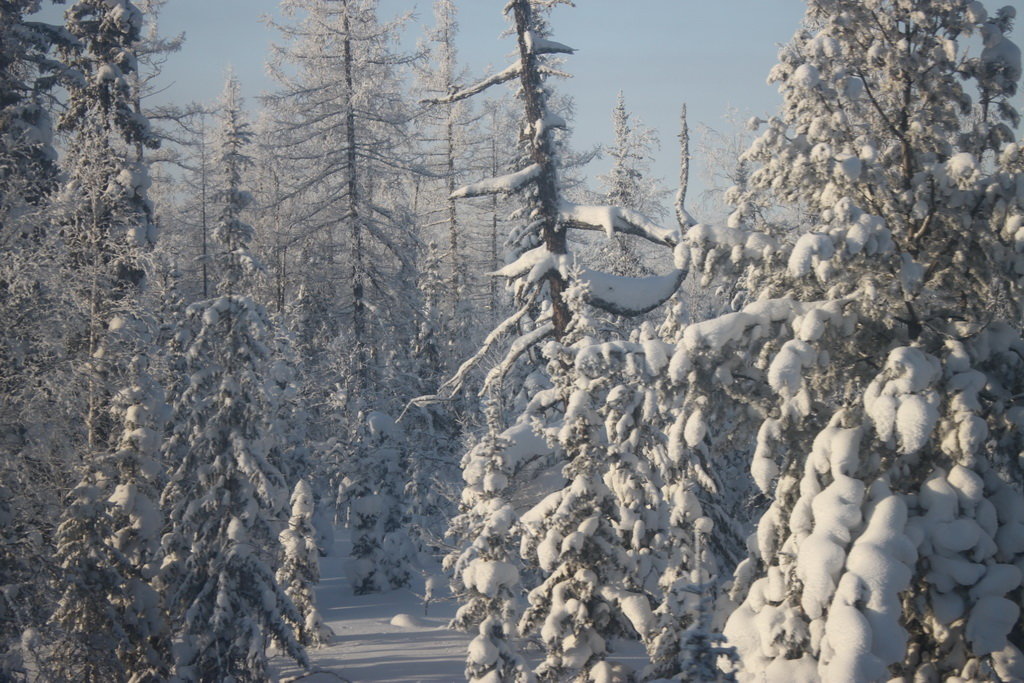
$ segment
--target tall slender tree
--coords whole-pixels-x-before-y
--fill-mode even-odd
[[[87,362],[89,406],[86,422],[88,447],[100,450],[109,446],[113,432],[108,407],[119,359],[104,357],[102,351],[107,324],[114,316],[130,308],[146,277],[140,253],[154,245],[156,230],[146,192],[150,182],[147,168],[135,147],[158,146],[158,139],[152,134],[147,119],[137,112],[130,77],[137,65],[135,50],[141,34],[143,15],[130,0],[109,3],[96,0],[79,0],[66,11],[67,30],[76,40],[59,51],[65,63],[82,75],[68,84],[68,104],[58,123],[61,131],[68,135],[67,168],[69,177],[61,199],[66,210],[64,235],[74,267],[84,275],[79,288],[88,321],[81,347]]]

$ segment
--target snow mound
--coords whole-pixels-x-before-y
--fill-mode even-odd
[[[389,622],[391,626],[408,629],[414,629],[431,628],[434,626],[422,618],[405,613],[398,613]]]

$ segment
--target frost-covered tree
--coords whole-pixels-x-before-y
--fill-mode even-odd
[[[77,434],[75,420],[65,417],[64,405],[77,399],[64,390],[73,381],[67,358],[67,327],[54,324],[53,312],[73,309],[66,287],[57,287],[53,264],[59,261],[60,243],[47,202],[59,183],[50,108],[47,103],[63,65],[47,56],[48,51],[65,33],[30,16],[41,4],[34,0],[24,0],[0,5],[0,317],[4,322],[0,336],[0,448],[0,507],[3,519],[0,523],[0,648],[0,679],[22,667],[20,655],[5,656],[9,648],[19,650],[24,630],[44,622],[52,603],[47,574],[39,572],[52,554],[52,525],[58,511],[59,498],[53,491],[74,485],[75,475],[67,472],[67,461]]]
[[[279,538],[284,553],[276,578],[294,604],[301,620],[293,624],[299,642],[305,645],[319,645],[329,642],[334,633],[324,622],[315,604],[314,589],[320,578],[319,569],[319,551],[316,531],[313,525],[314,499],[312,488],[305,480],[300,480],[295,486],[291,496],[291,513],[287,528],[281,531]]]
[[[614,143],[605,148],[605,152],[612,160],[612,165],[608,172],[598,178],[602,192],[602,200],[609,205],[629,208],[656,219],[664,219],[666,212],[662,202],[668,194],[652,176],[650,165],[652,153],[657,149],[658,142],[653,130],[633,118],[627,109],[624,96],[620,90],[612,115]],[[596,267],[614,274],[635,277],[650,276],[653,272],[649,264],[649,253],[638,253],[638,246],[624,235],[618,234],[599,247],[595,263]]]
[[[606,680],[627,670],[611,656],[610,639],[648,635],[653,626],[652,604],[643,575],[651,570],[649,551],[656,543],[649,537],[658,529],[658,494],[624,439],[632,412],[620,410],[629,401],[628,390],[620,381],[630,365],[643,361],[630,354],[629,342],[601,341],[583,309],[584,289],[576,284],[569,292],[574,315],[569,333],[560,341],[549,341],[544,350],[553,387],[536,394],[527,410],[547,440],[564,459],[562,474],[567,484],[541,500],[522,516],[524,558],[541,570],[541,582],[529,592],[529,605],[519,624],[523,633],[540,635],[547,656],[536,672],[541,680],[561,680],[568,676]]]
[[[186,646],[178,665],[179,674],[200,678],[232,676],[263,677],[266,665],[265,649],[272,636],[290,656],[304,664],[305,656],[288,622],[297,623],[301,617],[277,580],[265,554],[277,561],[278,522],[286,501],[285,479],[268,459],[276,436],[267,426],[267,416],[274,412],[262,382],[269,359],[267,320],[262,308],[242,295],[227,295],[188,308],[198,330],[188,349],[190,384],[176,405],[175,430],[166,450],[174,471],[162,497],[172,529],[164,540],[166,551],[165,581],[178,632]]]
[[[349,366],[340,378],[334,366],[320,368],[326,387],[342,384],[347,417],[354,418],[366,393],[386,396],[392,388],[377,370],[392,352],[407,350],[402,342],[415,334],[414,296],[401,288],[414,274],[414,254],[404,202],[403,174],[410,168],[406,126],[408,116],[397,71],[412,58],[396,52],[397,31],[404,21],[382,22],[377,17],[377,0],[288,0],[282,7],[295,22],[277,25],[285,41],[272,56],[271,72],[281,87],[265,100],[272,112],[273,153],[281,172],[281,198],[292,200],[289,222],[296,230],[294,256],[302,267],[292,267],[294,291],[301,287],[305,304],[317,308],[323,329],[321,345],[338,344]]]
[[[1018,116],[1010,104],[1020,73],[1020,52],[1008,37],[1012,8],[989,17],[979,2],[840,2],[809,2],[804,26],[782,53],[771,78],[780,84],[784,105],[743,158],[751,165],[746,184],[730,193],[736,209],[727,228],[694,227],[687,235],[696,262],[725,257],[743,267],[745,295],[734,312],[684,329],[669,371],[690,388],[682,410],[727,411],[732,420],[706,419],[702,443],[715,445],[732,433],[755,440],[751,476],[771,502],[750,541],[751,555],[736,571],[732,596],[740,602],[724,631],[740,656],[740,680],[887,680],[892,677],[1014,679],[1022,676],[1014,629],[1019,617],[1021,476],[1016,401],[1022,379],[1018,260],[1013,248],[1020,212],[1016,191],[1019,148],[1010,141]],[[806,207],[814,228],[792,238],[756,216],[757,208],[773,202]]]
[[[65,633],[54,650],[52,666],[62,678],[72,679],[121,681],[127,678],[115,651],[118,641],[128,636],[115,608],[109,603],[109,596],[126,583],[118,552],[105,542],[112,525],[104,489],[95,483],[95,476],[90,476],[72,491],[63,520],[57,532],[57,550],[66,583],[54,617]]]
[[[546,14],[557,2],[514,0],[505,6],[517,39],[517,59],[508,68],[437,100],[455,103],[495,85],[515,81],[523,113],[520,125],[519,156],[512,173],[476,182],[454,191],[457,198],[513,193],[521,201],[520,218],[506,242],[515,260],[496,272],[512,281],[519,309],[497,326],[478,351],[441,390],[458,392],[472,370],[506,334],[515,337],[503,359],[488,372],[482,393],[501,394],[501,383],[523,357],[538,363],[537,353],[547,357],[555,374],[550,380],[529,376],[522,386],[522,405],[533,406],[519,423],[528,427],[533,416],[550,426],[564,423],[564,430],[552,426],[548,445],[539,448],[540,457],[557,470],[565,461],[565,488],[552,494],[527,514],[525,557],[538,568],[540,585],[531,592],[531,605],[520,621],[520,629],[539,634],[548,654],[537,674],[549,678],[572,674],[613,675],[620,667],[605,660],[607,638],[646,630],[651,600],[626,588],[636,583],[629,576],[631,563],[616,525],[617,501],[604,478],[613,457],[598,408],[603,405],[609,388],[588,370],[575,368],[576,343],[586,347],[586,322],[580,321],[573,339],[540,346],[547,337],[562,338],[573,326],[573,311],[565,297],[572,281],[578,315],[589,305],[620,315],[635,315],[652,310],[675,292],[686,271],[682,261],[669,275],[640,278],[621,277],[578,266],[568,249],[567,232],[570,228],[632,234],[669,248],[679,240],[678,230],[661,228],[638,211],[627,207],[583,206],[567,201],[560,179],[562,148],[559,133],[567,123],[550,109],[547,76],[558,73],[556,58],[574,50],[549,38]],[[468,494],[464,504],[476,498],[477,474],[465,473]],[[524,475],[509,463],[512,480]],[[506,617],[501,613],[487,615],[496,624]],[[467,457],[463,464],[469,467],[480,459]]]
[[[477,681],[496,676],[501,680],[520,682],[530,680],[531,675],[516,646],[520,574],[518,561],[514,552],[516,513],[508,496],[508,489],[515,462],[511,451],[514,441],[504,438],[498,433],[499,407],[490,401],[485,407],[488,418],[488,433],[464,456],[463,475],[466,482],[461,501],[463,512],[452,520],[448,534],[462,541],[458,549],[445,558],[445,568],[454,574],[453,584],[462,603],[452,623],[452,627],[477,633],[468,648],[466,680]]]
[[[46,52],[62,37],[57,27],[31,20],[29,16],[40,8],[40,0],[19,0],[4,5],[0,12],[0,91],[5,93],[0,103],[0,157],[4,171],[0,177],[0,205],[6,213],[19,204],[36,202],[49,190],[56,179],[56,155],[52,145],[53,132],[50,111],[43,99],[55,84],[55,74],[60,72],[61,64],[49,58]]]
[[[448,319],[442,327],[456,336],[460,325],[465,329],[465,320],[459,319],[469,311],[458,309],[468,303],[469,254],[467,240],[470,224],[465,216],[460,216],[460,204],[452,195],[459,186],[459,180],[466,174],[468,144],[472,135],[473,114],[465,101],[450,105],[432,104],[419,115],[424,129],[425,162],[430,173],[419,182],[424,188],[425,201],[419,204],[429,232],[439,232],[446,245],[442,253],[444,292],[444,314]],[[434,6],[435,27],[430,32],[424,50],[427,58],[417,65],[418,85],[426,97],[440,97],[458,88],[465,75],[458,66],[455,42],[458,34],[457,9],[452,0],[438,0]]]
[[[214,278],[212,232],[216,222],[215,196],[216,182],[214,174],[216,166],[213,118],[217,105],[193,104],[181,112],[176,122],[178,129],[174,141],[177,148],[177,163],[183,171],[168,186],[173,201],[164,202],[164,211],[170,211],[173,219],[166,222],[167,229],[161,236],[158,252],[173,265],[181,292],[190,302],[209,298],[214,294],[216,282]]]
[[[229,74],[220,103],[220,127],[217,146],[217,175],[218,187],[216,195],[220,208],[217,224],[211,235],[220,246],[216,260],[221,272],[218,291],[222,294],[238,293],[248,277],[255,273],[259,267],[248,248],[254,233],[252,226],[242,219],[242,214],[253,202],[252,194],[243,188],[243,174],[253,162],[246,152],[253,139],[249,123],[245,120],[240,93],[240,84],[233,74]]]
[[[615,234],[630,234],[670,248],[679,240],[678,230],[662,228],[638,211],[624,207],[576,205],[564,198],[560,181],[561,151],[558,135],[568,124],[549,107],[550,90],[546,82],[549,75],[558,72],[554,56],[571,54],[574,49],[550,39],[545,14],[552,6],[564,3],[514,0],[504,8],[514,27],[518,45],[517,60],[502,71],[435,101],[455,103],[501,83],[518,82],[517,94],[523,107],[519,155],[515,172],[485,179],[455,190],[455,197],[472,197],[499,194],[517,194],[523,203],[518,215],[528,217],[528,221],[513,228],[506,244],[518,258],[496,272],[513,283],[520,309],[496,327],[473,358],[466,362],[444,388],[460,388],[466,375],[503,336],[518,331],[520,325],[536,317],[513,343],[505,359],[490,372],[487,385],[500,380],[522,354],[547,336],[562,337],[572,316],[562,295],[568,285],[568,274],[575,264],[566,239],[568,229],[603,230],[612,238]],[[582,267],[576,276],[584,285],[587,304],[621,315],[636,315],[656,308],[674,293],[686,272],[681,262],[672,273],[648,278],[623,278]],[[539,301],[544,301],[543,313],[527,317]]]
[[[691,533],[690,543],[677,545],[681,562],[669,566],[662,577],[663,599],[655,613],[655,626],[645,639],[649,662],[642,675],[644,681],[672,680],[720,682],[736,681],[733,673],[721,670],[721,660],[735,661],[735,651],[723,645],[724,637],[714,629],[713,621],[716,597],[714,563],[708,561],[706,540],[714,528],[710,518],[699,516],[701,509],[696,497],[691,495],[688,499],[688,517],[673,519],[673,527],[681,533]]]
[[[79,275],[68,282],[77,300],[82,328],[72,330],[68,342],[86,382],[86,404],[81,413],[86,439],[81,483],[73,492],[73,502],[63,514],[57,535],[63,593],[54,618],[61,628],[51,663],[70,677],[132,679],[165,676],[169,670],[169,643],[161,601],[150,583],[156,571],[161,518],[152,500],[161,473],[155,459],[164,421],[162,394],[148,374],[147,339],[149,323],[139,309],[144,278],[143,253],[156,239],[151,204],[147,198],[148,170],[141,150],[158,145],[139,109],[129,81],[137,66],[135,54],[143,15],[130,1],[105,3],[84,1],[73,4],[65,14],[68,41],[57,50],[67,66],[67,105],[60,118],[60,129],[67,134],[67,180],[58,199],[58,222],[66,249],[62,266]]]

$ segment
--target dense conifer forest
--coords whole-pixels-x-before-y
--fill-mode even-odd
[[[66,0],[61,24],[40,19],[41,0],[0,0],[0,681],[262,681],[293,671],[347,681],[342,632],[376,593],[452,605],[441,631],[463,633],[465,679],[478,682],[581,681],[1024,681],[1024,143],[1018,142],[1021,53],[1011,38],[1016,11],[971,0],[813,0],[775,64],[757,65],[779,89],[779,109],[711,147],[692,143],[683,94],[662,104],[680,113],[678,182],[669,187],[650,170],[658,138],[618,95],[602,150],[573,148],[574,105],[558,88],[573,69],[574,48],[559,41],[556,18],[571,20],[571,0],[508,0],[493,7],[507,19],[508,64],[489,70],[459,59],[457,1],[435,0],[429,29],[412,50],[399,39],[408,17],[382,17],[375,0],[284,0],[266,62],[275,87],[249,102],[232,72],[218,101],[154,105],[163,66],[190,45],[158,30],[163,0]],[[701,202],[689,193],[691,159],[702,153],[723,185]],[[599,151],[609,170],[590,179],[585,166]],[[389,680],[445,679],[427,667]],[[320,610],[323,595],[358,608]],[[391,626],[421,623],[402,613]]]

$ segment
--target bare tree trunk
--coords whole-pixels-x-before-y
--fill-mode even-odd
[[[363,252],[361,219],[359,209],[359,197],[355,121],[353,57],[350,33],[351,28],[348,10],[348,0],[341,0],[344,7],[342,30],[343,34],[344,76],[346,88],[345,98],[346,118],[346,144],[348,211],[347,219],[350,225],[351,237],[353,317],[353,334],[355,349],[354,361],[356,365],[355,370],[359,377],[366,379],[366,366],[364,280]]]
[[[208,228],[207,205],[207,154],[206,145],[205,112],[201,112],[200,117],[200,196],[201,242],[202,289],[204,299],[209,298],[208,285],[209,280],[208,267]]]
[[[462,292],[461,286],[462,272],[458,240],[458,222],[456,206],[456,200],[451,197],[456,189],[455,165],[454,114],[453,107],[449,107],[446,129],[447,146],[446,151],[446,173],[447,177],[450,266],[449,286],[451,290],[450,295],[452,303],[452,317],[454,321],[458,313],[459,297]]]
[[[531,159],[540,169],[536,183],[539,212],[538,219],[541,223],[541,237],[547,250],[554,255],[567,253],[565,228],[559,223],[557,171],[552,149],[551,132],[546,126],[540,135],[533,134],[535,126],[542,125],[547,111],[544,91],[536,56],[528,49],[527,34],[532,28],[532,9],[529,0],[513,0],[512,6],[515,19],[521,64],[520,78],[525,106]],[[562,337],[571,319],[571,313],[562,296],[568,286],[565,279],[557,270],[552,270],[544,278],[549,288],[553,313],[554,334],[557,339]]]
[[[679,138],[680,144],[680,176],[675,209],[678,222],[681,228],[686,228],[690,222],[685,207],[685,202],[688,188],[690,155],[689,146],[689,134],[687,120],[687,109],[684,103],[681,108],[681,117]]]
[[[498,197],[495,193],[491,198],[490,254],[490,261],[489,272],[495,272],[501,267],[498,256]],[[492,111],[491,160],[491,177],[497,177],[499,170],[497,147],[497,110]],[[498,281],[497,276],[490,276],[490,313],[496,320],[498,308]]]

